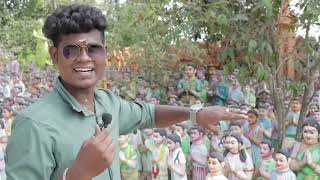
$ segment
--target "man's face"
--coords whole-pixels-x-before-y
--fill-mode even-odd
[[[222,165],[217,158],[213,158],[209,157],[208,160],[208,166],[209,172],[221,172],[223,167]]]
[[[54,64],[56,64],[58,67],[60,75],[66,86],[70,89],[83,89],[94,88],[97,81],[101,79],[103,76],[106,64],[105,63],[106,53],[104,48],[104,53],[98,53],[102,55],[97,58],[96,55],[94,60],[92,56],[97,54],[97,52],[103,52],[101,51],[93,51],[96,49],[88,49],[88,53],[85,49],[87,48],[81,48],[79,55],[74,59],[67,59],[67,56],[72,53],[65,48],[66,45],[75,44],[83,47],[91,44],[95,44],[104,46],[100,31],[94,30],[87,33],[79,33],[66,35],[62,35],[58,47],[50,47],[50,54]],[[92,54],[89,56],[90,52]]]
[[[289,164],[286,156],[282,155],[284,154],[277,153],[275,156],[276,166],[277,170],[281,172],[289,168]]]
[[[266,157],[272,156],[272,149],[270,149],[268,144],[260,144],[260,148],[261,156],[264,158],[268,158]]]
[[[187,66],[186,69],[186,73],[187,77],[190,77],[188,78],[194,77],[196,72],[194,68],[191,66]]]

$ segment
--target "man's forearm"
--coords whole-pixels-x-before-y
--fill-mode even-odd
[[[189,112],[189,108],[185,107],[176,106],[158,105],[157,105],[155,109],[155,117],[156,127],[160,128],[164,127],[168,127],[172,125],[189,119],[190,115]]]

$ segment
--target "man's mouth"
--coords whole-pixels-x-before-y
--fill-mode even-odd
[[[91,72],[95,69],[90,67],[89,67],[87,68],[75,68],[74,71],[79,72]]]

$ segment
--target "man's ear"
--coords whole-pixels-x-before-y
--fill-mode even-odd
[[[291,157],[289,157],[288,160],[288,164],[291,164]]]
[[[221,166],[224,167],[225,166],[225,162],[221,162]]]
[[[52,63],[56,65],[57,65],[58,61],[58,49],[56,47],[52,46],[49,48],[49,53],[52,60]]]

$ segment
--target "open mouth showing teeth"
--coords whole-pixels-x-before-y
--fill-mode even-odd
[[[77,69],[73,69],[77,72],[90,72],[94,70],[94,68],[79,68]]]

